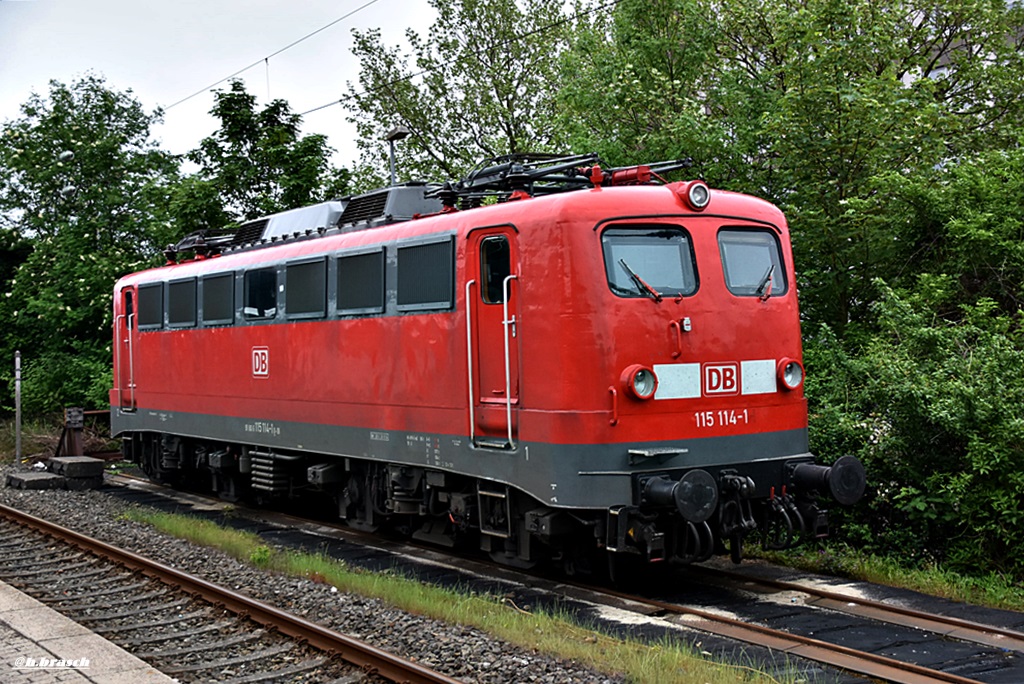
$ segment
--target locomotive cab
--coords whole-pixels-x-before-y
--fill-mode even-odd
[[[654,197],[641,208],[658,210],[604,219],[596,227],[607,288],[594,315],[602,317],[608,344],[606,380],[613,411],[604,439],[621,445],[619,472],[629,472],[631,501],[608,510],[605,545],[612,552],[639,554],[649,561],[695,562],[726,551],[739,563],[744,539],[756,531],[765,547],[786,548],[806,538],[828,535],[827,511],[818,504],[821,496],[849,505],[860,499],[866,483],[863,469],[858,460],[846,456],[830,467],[816,465],[807,445],[807,416],[793,264],[785,218],[774,207],[754,198],[710,190],[698,181],[648,189]],[[675,212],[665,207],[667,194],[675,194]],[[593,473],[595,484],[614,475]]]

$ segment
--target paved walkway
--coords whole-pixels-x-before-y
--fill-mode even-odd
[[[0,682],[7,684],[136,684],[172,683],[176,682],[114,644],[7,584],[0,582]]]

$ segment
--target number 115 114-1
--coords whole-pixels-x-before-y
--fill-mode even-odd
[[[712,428],[716,426],[744,425],[750,422],[747,408],[739,411],[735,410],[701,411],[693,413],[697,428]]]

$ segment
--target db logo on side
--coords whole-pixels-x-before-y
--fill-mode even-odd
[[[722,364],[704,364],[703,369],[704,395],[716,395],[739,394],[739,369],[737,363],[724,363]]]
[[[269,377],[269,347],[254,347],[252,350],[252,373],[254,377]]]

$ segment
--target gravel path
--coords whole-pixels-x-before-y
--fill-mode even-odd
[[[254,597],[467,682],[504,684],[510,682],[545,684],[582,682],[603,684],[624,681],[563,661],[501,642],[474,628],[453,625],[397,610],[380,601],[349,594],[320,583],[264,572],[243,564],[220,552],[171,537],[120,518],[127,505],[98,491],[31,491],[0,488],[0,502],[126,549],[154,558],[168,565]],[[9,466],[0,469],[0,482],[5,482]]]

